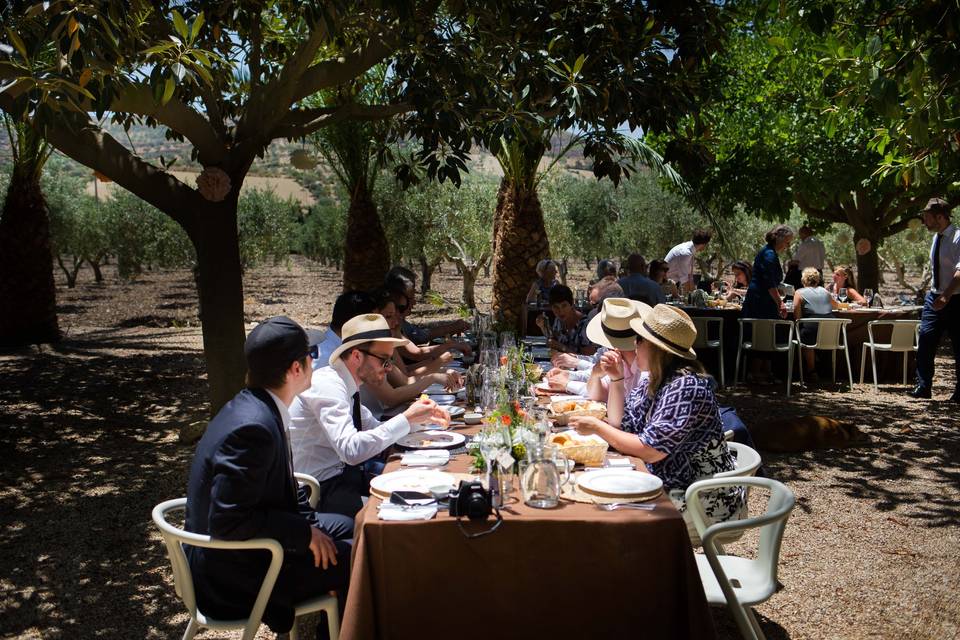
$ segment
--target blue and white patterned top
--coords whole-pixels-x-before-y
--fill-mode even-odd
[[[667,455],[662,460],[647,465],[651,473],[661,478],[671,498],[682,512],[686,507],[683,493],[695,481],[712,477],[715,473],[733,470],[736,465],[723,437],[723,428],[710,378],[686,372],[664,382],[652,400],[648,394],[649,377],[642,377],[626,399],[624,415],[621,426],[624,431],[636,434],[644,444]],[[745,503],[743,487],[732,487],[701,493],[701,500],[709,520],[715,522],[729,519],[737,515]]]
[[[551,329],[553,338],[557,340],[567,351],[576,354],[582,353],[583,347],[596,347],[586,335],[586,329],[589,319],[587,315],[583,315],[574,327],[570,329],[565,328],[563,321],[559,317],[555,318]]]

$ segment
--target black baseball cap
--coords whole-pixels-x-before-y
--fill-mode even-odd
[[[255,327],[247,337],[244,348],[248,368],[252,370],[269,370],[289,367],[292,362],[302,359],[312,350],[306,331],[296,322],[284,315],[266,319]]]

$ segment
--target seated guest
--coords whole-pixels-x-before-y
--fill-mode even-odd
[[[615,280],[619,275],[617,265],[613,260],[603,259],[598,261],[597,271],[596,273],[598,281],[608,277],[613,277]]]
[[[412,427],[431,422],[447,423],[449,415],[430,400],[418,400],[403,413],[381,423],[360,402],[359,386],[363,384],[378,384],[392,365],[395,347],[405,341],[391,336],[386,320],[378,314],[367,314],[350,319],[343,327],[343,344],[331,354],[330,365],[314,372],[311,386],[292,403],[290,432],[295,470],[315,476],[321,486],[318,509],[353,517],[362,506],[362,497],[369,494],[369,482],[360,466],[412,431]]]
[[[752,275],[752,268],[750,264],[744,261],[736,261],[731,266],[731,270],[734,276],[734,281],[730,291],[725,296],[726,301],[740,301],[745,297]]]
[[[406,319],[415,304],[416,277],[410,270],[398,265],[392,268],[388,273],[385,280],[385,288],[392,292],[402,293],[407,299],[407,308],[403,314],[402,333],[413,343],[419,345],[428,343],[435,338],[463,332],[469,329],[469,324],[463,320],[456,320],[447,322],[437,323],[428,327],[423,327],[411,324]]]
[[[628,257],[627,264],[629,274],[618,281],[625,297],[642,302],[651,306],[665,302],[665,297],[659,284],[655,282],[646,276],[647,268],[645,260],[638,254],[632,254]]]
[[[310,386],[312,369],[307,334],[297,323],[284,316],[263,321],[250,332],[244,347],[247,364],[247,387],[229,401],[209,424],[197,447],[189,473],[185,530],[217,539],[235,541],[262,538],[277,540],[284,548],[284,561],[262,619],[277,633],[287,633],[292,627],[295,606],[305,600],[347,589],[354,521],[344,516],[318,513],[309,507],[305,491],[299,492],[293,475],[285,427],[290,421],[288,406],[297,394]],[[265,576],[269,555],[264,552],[186,547],[198,608],[206,615],[223,621],[248,617]]]
[[[631,326],[631,321],[647,313],[651,307],[642,302],[629,300],[624,298],[609,298],[604,301],[602,311],[587,324],[587,335],[592,341],[606,349],[591,372],[588,384],[588,395],[592,400],[623,404],[625,396],[637,385],[641,373],[636,367],[636,341],[638,336]],[[617,390],[611,393],[613,387]]]
[[[587,317],[573,306],[573,293],[569,288],[563,285],[557,285],[550,291],[549,302],[555,317],[552,327],[548,327],[546,317],[541,314],[537,319],[537,323],[545,335],[549,335],[548,346],[554,350],[570,353],[590,355],[596,351],[596,347],[591,343],[585,332]]]
[[[735,468],[733,459],[725,441],[712,379],[704,373],[692,348],[696,335],[695,325],[683,311],[666,305],[659,305],[630,321],[630,326],[638,335],[635,369],[648,372],[627,396],[622,411],[617,403],[611,401],[606,422],[593,417],[573,417],[569,422],[582,434],[597,434],[622,453],[641,458],[651,472],[662,479],[671,499],[683,514],[689,530],[695,532],[692,520],[686,510],[685,491],[692,483]],[[702,498],[709,524],[739,516],[745,504],[743,488],[735,487],[705,493]],[[622,381],[612,381],[610,394],[618,394]]]
[[[833,297],[821,284],[820,274],[817,269],[810,267],[803,270],[801,279],[802,287],[795,292],[793,300],[794,319],[799,320],[803,318],[825,318],[832,317],[832,311],[840,306]],[[805,344],[811,345],[816,343],[818,328],[816,324],[810,323],[801,323],[799,333],[799,340]],[[808,349],[802,349],[805,367],[810,381],[816,381],[817,376],[814,365],[815,351]]]
[[[841,289],[846,289],[847,298],[849,302],[853,302],[861,304],[865,304],[865,298],[857,291],[854,277],[852,269],[848,266],[844,265],[839,265],[834,269],[832,281],[827,289],[833,296],[838,296]]]
[[[559,268],[556,262],[550,259],[546,259],[541,261],[537,264],[536,271],[538,277],[532,284],[527,296],[527,303],[534,302],[546,303],[549,297],[549,291],[556,285],[561,283],[558,278]]]
[[[802,286],[802,275],[798,260],[791,259],[787,263],[787,270],[784,276],[783,282],[795,288],[795,289]]]
[[[472,354],[472,347],[468,342],[448,340],[442,343],[433,345],[429,344],[419,345],[409,340],[399,348],[403,360],[413,364],[424,364],[424,369],[417,368],[414,372],[423,373],[439,371],[442,366],[450,362],[454,358],[449,352],[454,349],[466,355]],[[397,314],[396,324],[391,324],[391,330],[397,338],[406,337],[403,333],[403,326],[413,326],[404,324],[411,308],[409,299],[405,294],[394,291],[387,292],[393,304],[393,308]],[[374,292],[374,294],[383,297],[384,293]]]
[[[671,296],[675,299],[679,298],[680,294],[678,289],[675,283],[667,278],[669,270],[669,266],[665,261],[659,260],[654,260],[650,262],[649,275],[650,279],[660,286],[664,296]]]
[[[382,415],[385,410],[413,400],[419,396],[425,389],[433,384],[440,384],[451,390],[458,390],[462,385],[462,378],[459,373],[452,371],[443,371],[437,370],[442,361],[435,359],[425,365],[412,370],[401,361],[395,361],[383,380],[377,383],[368,383],[360,386],[361,402],[376,416]],[[399,338],[399,326],[400,318],[393,300],[386,291],[381,290],[372,294],[377,303],[376,312],[383,316],[390,328],[392,337]]]
[[[341,345],[340,332],[344,323],[352,317],[374,311],[375,305],[373,298],[367,293],[362,291],[348,291],[338,296],[334,304],[331,321],[322,340],[318,345],[319,352],[317,357],[313,362],[313,368],[318,369],[329,364],[330,354]]]

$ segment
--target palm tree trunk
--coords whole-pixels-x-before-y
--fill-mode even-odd
[[[368,290],[381,286],[390,267],[389,245],[375,204],[369,192],[361,182],[352,191],[348,216],[344,255],[344,267],[343,284],[344,290]]]
[[[6,347],[55,342],[61,338],[57,317],[48,212],[36,172],[15,166],[8,189],[0,223],[0,303],[5,307],[5,313],[0,313],[0,346]]]
[[[549,243],[545,227],[542,209],[536,191],[519,188],[511,179],[504,177],[499,188],[494,233],[493,281],[493,298],[492,307],[495,315],[505,326],[512,326],[519,330],[521,326],[521,313],[530,284],[536,277],[536,264],[549,255]]]

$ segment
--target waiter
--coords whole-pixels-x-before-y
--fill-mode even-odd
[[[960,294],[960,248],[960,230],[951,223],[950,215],[951,205],[941,198],[934,198],[929,200],[925,208],[921,213],[923,222],[928,230],[935,233],[931,249],[931,262],[933,276],[931,290],[927,293],[922,311],[917,356],[917,386],[907,394],[915,398],[930,399],[934,373],[935,355],[944,330],[951,336],[956,377],[954,393],[950,398],[951,402],[960,403]]]

